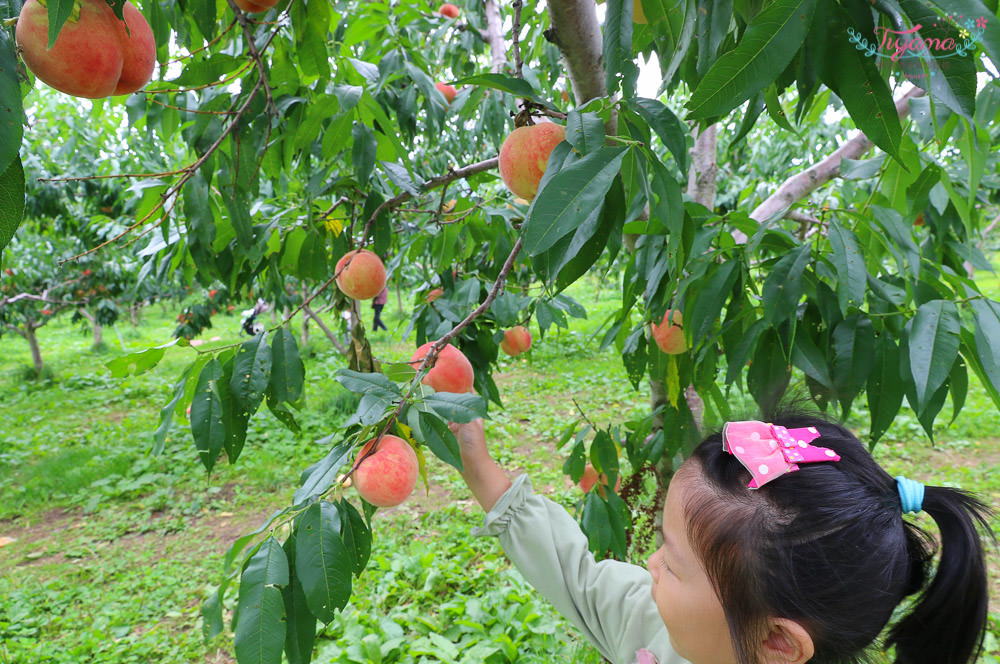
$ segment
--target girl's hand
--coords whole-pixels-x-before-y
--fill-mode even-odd
[[[476,499],[485,511],[489,511],[504,492],[510,487],[511,483],[502,469],[490,455],[486,444],[483,420],[480,418],[468,423],[449,423],[449,427],[458,441],[463,467],[462,476]]]
[[[474,462],[485,457],[489,457],[489,453],[486,445],[483,421],[480,417],[468,423],[460,423],[449,422],[449,428],[458,440],[463,463]]]

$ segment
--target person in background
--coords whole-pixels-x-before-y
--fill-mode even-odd
[[[381,313],[387,301],[388,292],[386,286],[377,294],[373,300],[372,305],[374,312],[373,327],[373,331],[378,331],[380,327],[384,330],[388,330],[381,318]]]

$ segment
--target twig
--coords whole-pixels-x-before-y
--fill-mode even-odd
[[[514,11],[513,24],[513,46],[512,48],[515,61],[515,76],[520,79],[523,78],[522,68],[523,64],[520,51],[519,40],[519,35],[521,27],[521,18],[522,0],[514,0],[512,6]]]
[[[405,406],[410,402],[425,369],[432,367],[441,349],[463,329],[480,315],[487,310],[503,288],[507,277],[513,266],[514,262],[522,247],[522,241],[519,236],[498,275],[490,292],[482,303],[451,330],[433,343],[419,365],[406,393],[402,398],[375,439],[375,442],[365,455],[357,459],[350,470],[342,476],[349,477],[366,458],[375,452],[379,441],[397,420]]]
[[[267,107],[271,114],[277,117],[277,111],[274,103],[269,84],[267,82],[267,71],[254,40],[254,36],[245,13],[238,8],[234,0],[226,0],[235,13],[237,21],[240,23],[246,41],[249,54],[259,72],[260,77],[264,80],[264,89]]]
[[[479,162],[457,169],[449,169],[449,173],[427,180],[422,187],[422,191],[428,191],[456,180],[471,176],[497,167],[498,163],[498,156],[490,159]],[[400,194],[384,202],[378,206],[366,223],[362,235],[360,247],[364,247],[371,228],[378,216],[386,210],[395,208],[413,198],[413,194],[404,191]]]

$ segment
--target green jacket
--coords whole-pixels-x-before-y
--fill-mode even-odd
[[[651,595],[652,580],[649,571],[642,567],[614,560],[596,561],[578,524],[563,507],[534,492],[527,476],[521,474],[488,514],[482,526],[473,530],[476,536],[497,536],[504,551],[524,577],[591,641],[603,656],[615,664],[689,664],[672,649],[667,631]]]

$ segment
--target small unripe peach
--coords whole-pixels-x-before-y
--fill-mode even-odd
[[[340,290],[353,299],[371,299],[381,292],[386,283],[386,273],[385,268],[380,258],[372,252],[363,249],[350,251],[339,260],[335,267],[336,281]]]
[[[457,94],[457,91],[455,87],[438,81],[435,85],[437,89],[445,98],[449,104],[452,102]]]
[[[370,456],[364,457],[375,443],[375,439],[368,441],[361,449],[355,459],[357,466],[352,475],[352,482],[362,497],[368,502],[379,507],[392,507],[405,501],[412,493],[418,476],[419,464],[415,451],[404,439],[391,435],[384,435],[378,442],[374,452]]]
[[[460,14],[460,9],[455,5],[450,3],[446,3],[441,5],[438,11],[439,14],[449,18],[457,18]]]
[[[278,0],[234,0],[235,4],[242,10],[249,13],[260,13],[266,11],[277,4]]]
[[[666,354],[680,354],[686,351],[687,347],[682,326],[682,316],[680,311],[674,311],[671,317],[671,310],[668,309],[659,325],[651,322],[651,332],[656,344]]]
[[[444,292],[442,288],[436,288],[429,291],[425,299],[428,303],[432,302],[442,296]]]
[[[457,348],[449,344],[444,347],[437,356],[434,366],[423,376],[422,383],[431,387],[437,392],[466,393],[473,391],[474,379],[474,373],[472,365],[463,353]],[[417,349],[411,359],[411,365],[417,368],[424,358],[434,342],[428,342]]]
[[[516,356],[530,349],[532,341],[531,335],[528,329],[523,326],[516,326],[505,331],[503,340],[500,344],[501,350],[509,356]]]
[[[507,136],[499,151],[499,170],[503,181],[509,190],[519,197],[529,201],[535,197],[539,183],[545,171],[551,151],[565,138],[565,127],[554,123],[546,122],[517,128]]]

